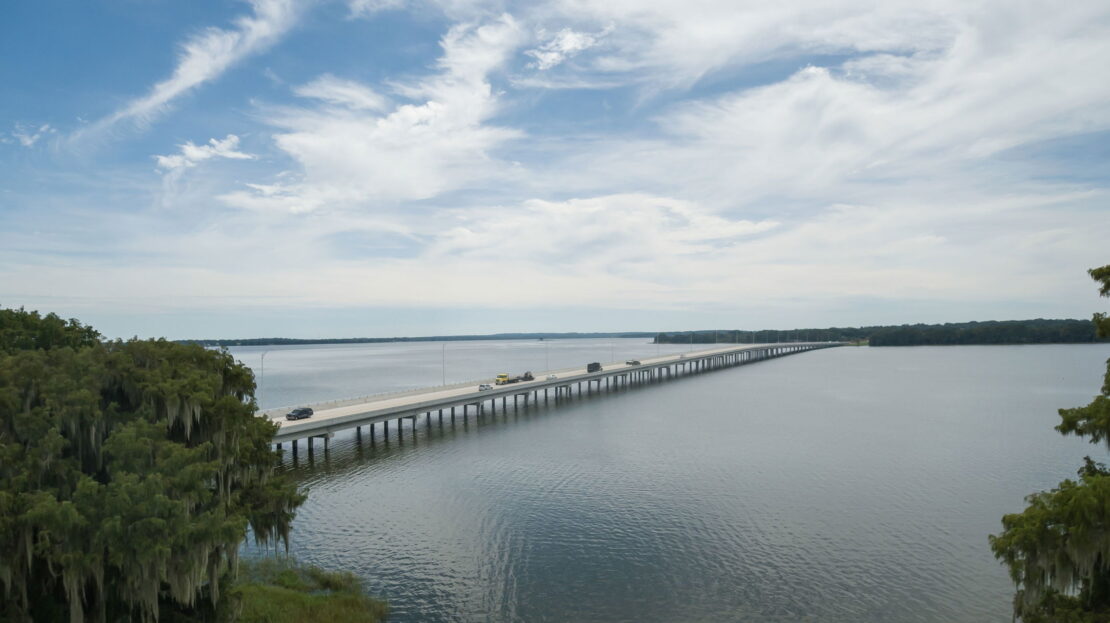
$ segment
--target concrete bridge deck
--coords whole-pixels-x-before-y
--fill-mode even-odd
[[[442,420],[446,411],[453,421],[458,408],[465,417],[473,406],[478,414],[484,413],[487,407],[495,411],[500,398],[502,411],[509,408],[511,397],[513,407],[539,400],[562,399],[608,389],[613,389],[670,379],[685,375],[744,364],[801,352],[842,345],[836,342],[796,343],[729,345],[705,350],[642,359],[640,365],[630,365],[623,362],[604,363],[601,371],[589,373],[585,367],[551,372],[535,373],[535,380],[493,386],[493,390],[479,391],[478,383],[493,383],[493,379],[460,386],[436,387],[390,395],[372,396],[360,401],[311,405],[315,412],[310,419],[288,421],[283,418],[290,408],[270,409],[258,413],[279,423],[281,427],[273,439],[274,443],[292,442],[296,454],[298,440],[307,439],[310,453],[313,438],[322,437],[327,448],[328,439],[336,432],[354,428],[361,438],[363,426],[368,426],[371,439],[375,433],[375,425],[380,423],[381,434],[388,438],[391,422],[396,422],[395,430],[399,437],[403,435],[402,420],[411,418],[414,428],[418,417],[424,416],[430,426],[433,411]]]

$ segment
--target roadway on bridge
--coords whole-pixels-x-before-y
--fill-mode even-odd
[[[325,404],[317,408],[313,405],[302,405],[314,408],[314,415],[309,419],[290,421],[284,420],[284,415],[294,407],[289,407],[259,411],[260,415],[279,422],[282,433],[292,433],[301,428],[318,428],[322,421],[379,410],[399,408],[411,405],[472,395],[475,401],[487,400],[493,397],[527,392],[539,385],[548,388],[557,383],[546,378],[555,373],[560,380],[574,379],[566,382],[579,382],[590,378],[584,367],[568,370],[564,369],[550,372],[533,373],[535,380],[494,387],[494,391],[479,392],[477,384],[449,388],[433,387],[424,391],[416,390],[399,395],[369,396],[366,400],[351,404],[332,406]],[[641,366],[629,365],[622,362],[603,363],[603,371],[595,374],[604,376],[623,371],[668,364],[681,363],[689,359],[698,359],[716,354],[778,346],[792,346],[788,343],[774,344],[753,344],[741,345],[731,344],[723,347],[641,359]],[[493,383],[493,378],[483,382]]]

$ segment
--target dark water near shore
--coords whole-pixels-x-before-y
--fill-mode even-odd
[[[1084,404],[1097,392],[1110,348],[1103,345],[832,348],[572,402],[432,427],[398,441],[356,444],[352,435],[340,435],[312,462],[285,463],[311,494],[295,522],[292,547],[295,556],[320,565],[353,570],[365,578],[369,591],[391,601],[394,621],[740,621],[1007,622],[1012,587],[986,545],[1002,514],[1023,508],[1023,496],[1073,475],[1084,453],[1103,458],[1101,448],[1055,434],[1056,408]],[[293,404],[440,383],[443,354],[438,343],[268,349],[266,405]],[[477,342],[447,346],[447,382],[544,367],[544,348],[551,368],[656,354],[643,340],[575,340],[559,344]],[[237,348],[232,353],[254,368],[262,349]]]

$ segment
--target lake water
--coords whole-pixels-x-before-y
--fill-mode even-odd
[[[566,403],[433,426],[397,441],[357,444],[352,434],[340,434],[312,463],[287,457],[286,466],[310,493],[294,524],[292,551],[299,559],[361,574],[370,592],[391,602],[395,622],[625,621],[1010,622],[1011,583],[988,549],[987,535],[999,531],[1001,515],[1023,509],[1023,497],[1073,475],[1085,453],[1103,461],[1103,449],[1053,432],[1057,408],[1086,404],[1098,390],[1110,350],[1106,344],[825,349]],[[689,346],[653,346],[641,339],[528,342],[460,342],[231,349],[256,370],[266,349],[263,406],[290,405],[514,373],[689,350]]]

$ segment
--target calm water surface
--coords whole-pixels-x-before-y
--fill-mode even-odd
[[[986,545],[1002,514],[1021,510],[1024,496],[1074,474],[1084,453],[1102,457],[1100,448],[1055,434],[1056,408],[1084,404],[1097,392],[1110,348],[1103,345],[1017,347],[840,348],[818,351],[562,404],[433,426],[397,441],[357,444],[349,433],[333,439],[330,454],[285,465],[311,493],[294,524],[292,552],[305,561],[359,572],[372,593],[389,599],[397,622],[496,621],[621,621],[1008,622],[1012,587]],[[271,348],[266,356],[265,406],[296,404],[516,372],[654,355],[657,347],[640,340],[575,340],[555,342],[466,342],[311,347]],[[233,354],[258,370],[262,348],[237,348]]]

